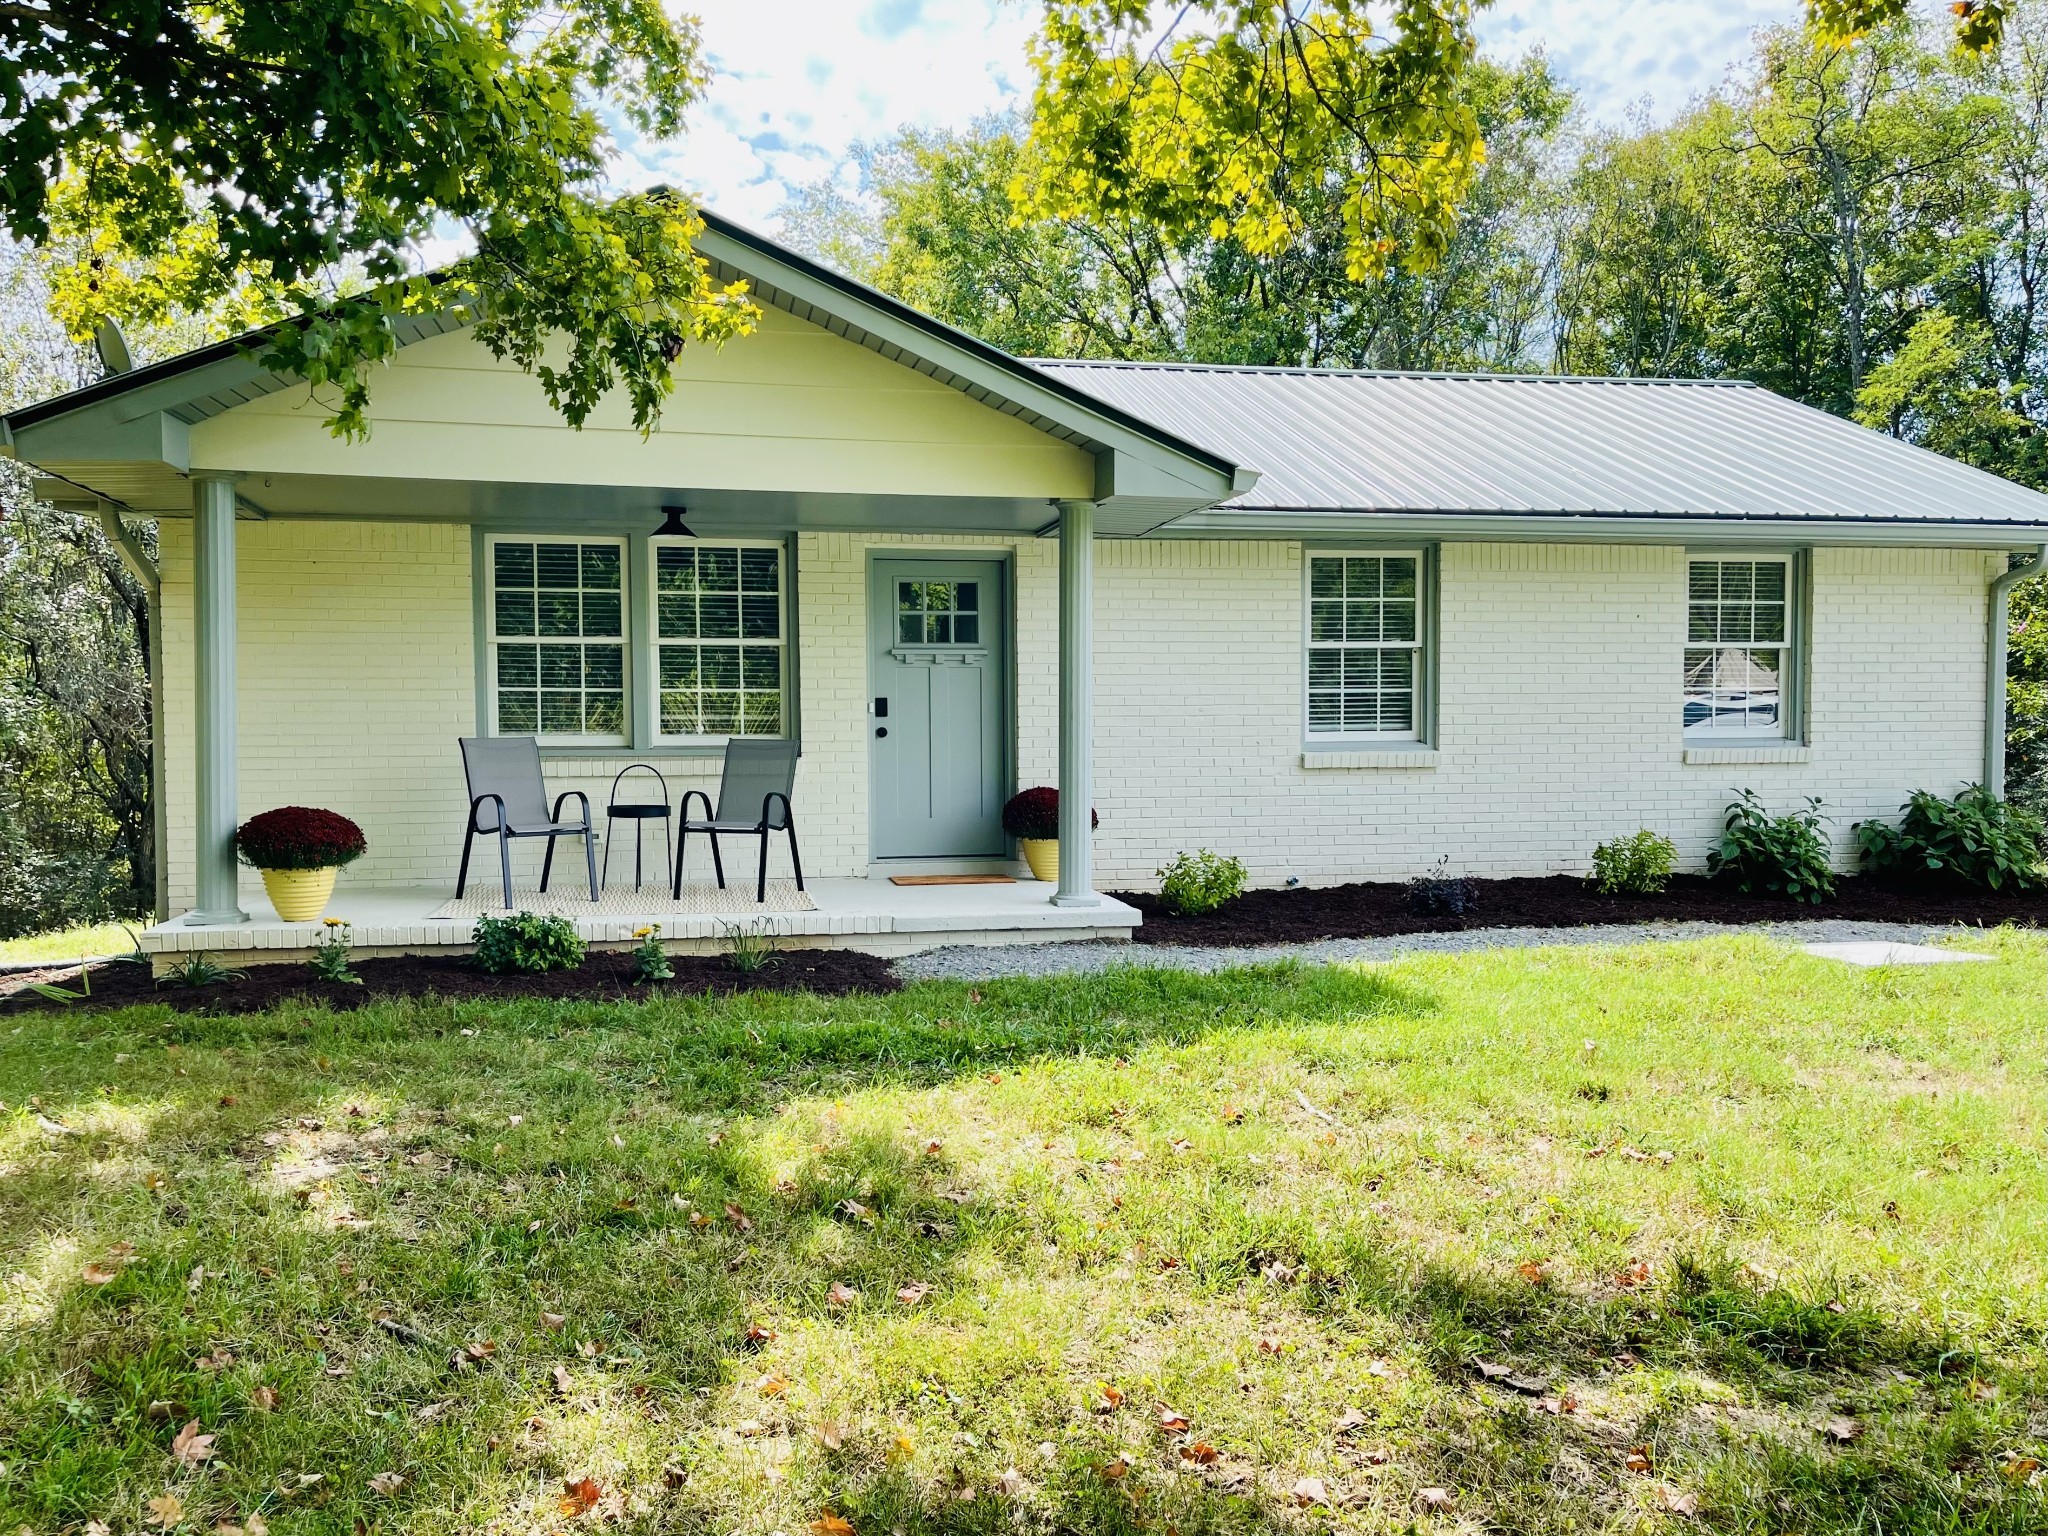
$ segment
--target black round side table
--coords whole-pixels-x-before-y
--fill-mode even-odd
[[[666,781],[658,769],[649,764],[634,763],[621,770],[616,776],[608,796],[604,880],[608,881],[609,860],[612,844],[612,823],[616,820],[630,820],[635,828],[635,891],[642,886],[642,830],[646,820],[660,820],[664,833],[667,861],[664,871],[664,884],[672,876],[673,856],[672,810],[668,798]],[[660,790],[660,800],[621,800],[621,783],[635,772],[653,775]]]

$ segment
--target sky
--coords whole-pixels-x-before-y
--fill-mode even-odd
[[[1031,0],[778,0],[688,0],[701,21],[717,77],[681,140],[653,141],[622,134],[613,180],[622,191],[659,182],[690,190],[723,215],[773,234],[789,190],[827,178],[852,179],[848,150],[857,141],[884,138],[901,126],[956,127],[1028,100],[1030,81],[1025,48],[1038,8]],[[1716,84],[1744,52],[1754,27],[1797,19],[1800,0],[1496,0],[1479,20],[1483,47],[1494,56],[1512,57],[1541,45],[1598,119],[1618,123],[1639,109],[1663,120]]]

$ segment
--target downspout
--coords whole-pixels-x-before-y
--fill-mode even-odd
[[[124,562],[145,589],[149,618],[149,653],[151,725],[150,760],[153,846],[155,855],[155,919],[162,922],[169,916],[169,886],[164,764],[164,687],[162,642],[163,620],[160,570],[122,520],[119,509],[102,497],[95,507],[100,526],[122,555]]]
[[[2035,550],[2029,563],[2010,567],[1992,582],[1989,589],[1988,643],[1983,786],[1994,798],[2004,798],[2007,709],[2007,663],[2010,590],[2020,581],[2048,569],[2048,543]]]

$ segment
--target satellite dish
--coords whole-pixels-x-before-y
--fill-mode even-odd
[[[95,349],[106,375],[124,374],[133,368],[133,361],[125,339],[116,322],[105,318],[97,327],[94,340]]]

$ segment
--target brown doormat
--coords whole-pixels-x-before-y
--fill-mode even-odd
[[[962,875],[901,875],[889,877],[890,883],[901,886],[939,886],[1013,884],[1017,882],[1014,877],[1003,875],[981,874]]]

